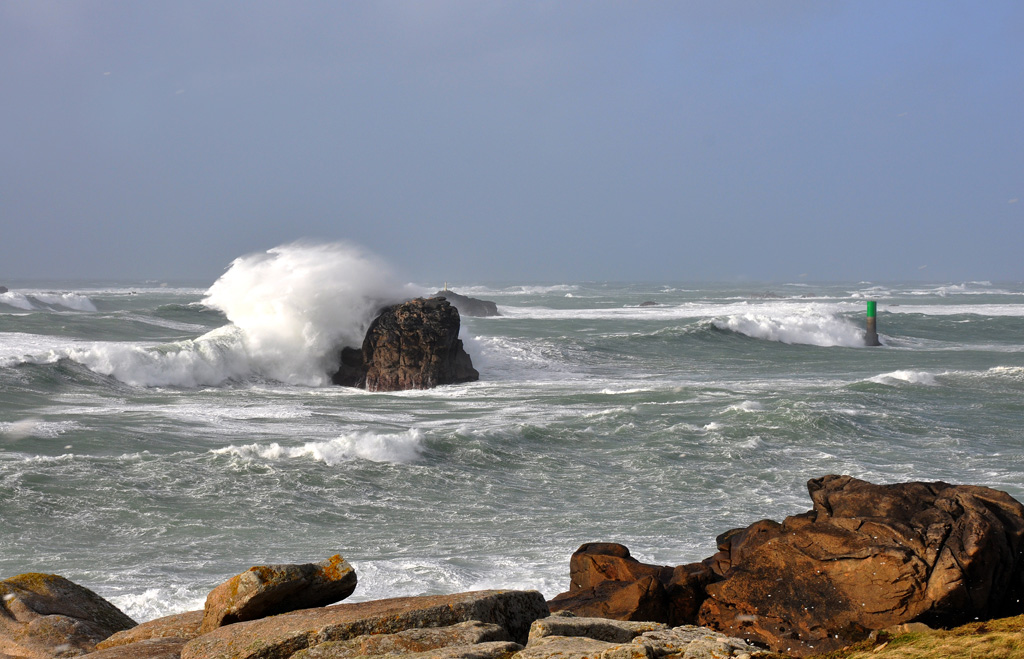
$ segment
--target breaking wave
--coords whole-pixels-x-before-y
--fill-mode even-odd
[[[100,342],[63,347],[20,359],[27,363],[52,363],[66,357],[92,370],[134,386],[212,386],[254,378],[272,380],[294,385],[317,386],[327,384],[340,359],[340,347],[360,344],[367,328],[381,307],[415,295],[407,286],[399,285],[384,262],[352,245],[341,243],[318,244],[294,243],[236,259],[220,279],[207,291],[203,304],[222,312],[231,323],[196,338],[161,345],[124,342]]]
[[[24,311],[67,311],[96,312],[97,308],[91,299],[87,296],[76,293],[66,292],[62,293],[46,292],[38,292],[26,294],[12,291],[0,293],[0,304]]]
[[[216,454],[231,456],[249,460],[267,460],[274,461],[306,458],[332,466],[355,459],[401,464],[413,463],[423,452],[423,433],[416,429],[411,429],[405,433],[389,435],[367,432],[346,434],[332,440],[309,442],[297,447],[285,447],[276,442],[266,445],[253,444],[241,446],[232,446],[212,451]]]
[[[850,347],[865,347],[864,330],[845,318],[837,314],[809,309],[792,312],[781,312],[776,314],[752,313],[740,313],[713,320],[712,325],[720,330],[735,332],[752,338],[780,342],[788,344],[799,344],[829,347],[839,346]]]

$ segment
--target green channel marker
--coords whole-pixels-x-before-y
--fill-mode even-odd
[[[865,344],[872,347],[881,345],[878,336],[876,328],[876,301],[867,301],[867,315],[865,340]]]

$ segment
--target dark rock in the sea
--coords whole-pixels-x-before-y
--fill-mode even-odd
[[[9,290],[8,288],[4,286],[0,286],[0,294],[3,294],[9,292]]]
[[[255,566],[211,590],[206,600],[204,616],[199,633],[207,633],[221,626],[301,609],[327,606],[348,597],[356,589],[357,579],[355,571],[339,554],[317,564]]]
[[[482,300],[462,295],[448,289],[436,292],[435,297],[439,297],[446,298],[451,304],[457,308],[460,314],[468,316],[483,317],[487,317],[500,316],[496,303],[490,301]]]
[[[507,643],[511,640],[507,631],[498,625],[484,623],[477,621],[468,621],[459,624],[443,627],[410,629],[398,633],[366,635],[344,641],[334,641],[320,644],[293,654],[291,659],[351,659],[362,656],[418,653],[443,648],[475,645],[483,643],[502,642]],[[522,649],[517,643],[514,649]]]
[[[115,633],[136,626],[135,622],[114,606],[90,590],[57,575],[34,573],[26,573],[0,581],[0,615],[0,654],[31,659],[45,659],[74,656],[92,652],[98,642]]]
[[[346,347],[341,354],[341,367],[332,379],[335,384],[360,387],[373,391],[390,391],[430,388],[441,385],[477,381],[480,374],[473,368],[471,359],[458,336],[460,327],[459,311],[446,300],[439,298],[418,298],[413,300],[386,308],[370,325],[360,351]]]
[[[191,639],[179,637],[154,637],[127,644],[111,646],[85,655],[90,659],[179,659],[182,648]]]
[[[182,651],[181,659],[284,659],[301,650],[331,641],[343,641],[370,634],[390,634],[416,628],[442,627],[473,620],[500,625],[518,643],[525,644],[532,621],[550,614],[542,595],[535,591],[479,591],[459,594],[399,598],[356,603],[343,603],[328,607],[296,611],[261,619],[224,626],[190,641]]]
[[[641,302],[638,306],[641,307],[649,307],[660,306],[658,302],[648,300],[648,301]]]
[[[1021,552],[1024,548],[1024,507],[1005,493],[987,488],[938,482],[876,485],[847,476],[827,476],[807,483],[815,507],[807,513],[787,518],[782,524],[765,521],[721,536],[714,564],[723,579],[706,587],[709,596],[700,609],[700,623],[767,644],[776,650],[803,655],[839,648],[866,637],[870,631],[913,620],[946,627],[977,618],[985,619],[1020,613],[1023,592]]]
[[[148,621],[126,630],[115,633],[96,645],[96,650],[101,650],[158,638],[173,638],[184,639],[182,643],[200,635],[200,629],[204,615],[204,610],[197,610],[163,617]]]

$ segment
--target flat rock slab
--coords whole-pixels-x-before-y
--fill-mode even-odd
[[[536,591],[478,591],[451,595],[399,598],[338,605],[316,609],[308,609],[222,627],[189,642],[182,651],[182,659],[284,659],[301,650],[331,641],[342,641],[365,635],[395,633],[415,628],[442,627],[473,620],[499,625],[507,631],[514,641],[526,643],[531,622],[550,613],[542,595]]]
[[[623,621],[603,618],[583,617],[553,616],[535,621],[530,628],[529,642],[548,636],[585,637],[611,643],[627,643],[647,632],[669,630],[668,626],[662,623]]]
[[[136,626],[135,622],[114,606],[90,590],[57,575],[36,573],[26,573],[0,582],[0,655],[38,659],[73,656],[91,652],[98,642],[119,631]]]
[[[502,642],[498,641],[462,646],[452,646],[416,653],[388,654],[386,659],[496,659],[509,658],[516,652],[522,649],[522,646],[513,642]],[[383,655],[364,655],[364,657],[379,657]]]
[[[392,634],[380,634],[358,637],[350,640],[322,643],[293,654],[291,659],[351,659],[361,656],[389,654],[405,654],[422,653],[452,646],[463,646],[489,642],[510,642],[509,633],[501,626],[477,621],[470,621],[451,626],[416,629],[412,629]]]
[[[747,657],[761,650],[739,638],[734,638],[704,627],[688,625],[669,629],[647,632],[633,640],[633,644],[641,644],[650,648],[654,656],[659,657],[670,655],[676,655],[686,659],[718,659],[726,657]]]
[[[200,626],[204,616],[204,611],[198,610],[167,616],[142,623],[133,628],[116,633],[96,645],[97,651],[156,638],[178,638],[189,640],[200,635]]]
[[[191,639],[172,637],[155,637],[127,644],[117,645],[85,655],[91,659],[179,659],[183,647]]]
[[[651,648],[641,644],[627,643],[619,644],[581,637],[546,636],[531,641],[525,648],[514,655],[512,659],[657,659]]]
[[[205,605],[205,613],[199,632],[207,633],[221,626],[302,609],[326,606],[340,601],[349,596],[356,589],[357,579],[355,571],[339,554],[319,563],[255,566],[221,584],[209,593]]]

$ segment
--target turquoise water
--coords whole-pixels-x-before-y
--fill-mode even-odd
[[[664,284],[568,283],[541,285],[451,283],[453,290],[498,302],[502,318],[463,318],[463,338],[481,375],[480,383],[418,392],[370,393],[323,385],[337,343],[364,330],[381,290],[361,282],[356,289],[294,286],[269,290],[236,282],[207,296],[208,285],[10,283],[0,305],[0,577],[33,570],[58,573],[100,592],[139,620],[200,607],[209,588],[256,563],[314,561],[340,551],[358,570],[357,599],[498,587],[537,588],[550,597],[568,588],[568,557],[582,541],[624,542],[642,560],[675,565],[713,554],[716,534],[764,518],[778,519],[810,508],[805,482],[828,473],[846,473],[873,481],[937,480],[993,486],[1024,501],[1024,284]],[[881,348],[862,347],[863,319],[866,299],[878,300]],[[401,293],[435,291],[435,285],[401,288]]]

